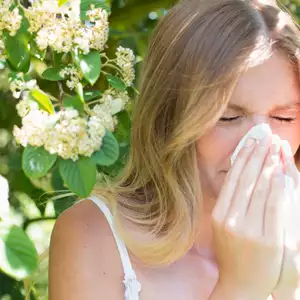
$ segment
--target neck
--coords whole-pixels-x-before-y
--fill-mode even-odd
[[[213,234],[211,218],[212,212],[215,205],[215,200],[210,198],[211,199],[204,199],[203,204],[204,202],[203,209],[203,215],[201,219],[200,230],[196,241],[191,249],[192,252],[206,259],[211,261],[215,261],[215,253],[213,247]]]

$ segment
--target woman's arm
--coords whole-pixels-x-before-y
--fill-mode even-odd
[[[84,201],[67,210],[59,217],[54,228],[51,239],[49,263],[49,300],[90,300],[103,299],[120,300],[124,298],[124,289],[122,279],[123,271],[121,265],[120,260],[112,234],[105,218],[100,210],[90,201]]]

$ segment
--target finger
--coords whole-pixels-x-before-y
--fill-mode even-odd
[[[283,168],[280,163],[275,169],[272,175],[271,183],[270,192],[266,205],[264,219],[264,226],[263,230],[264,232],[264,236],[268,242],[273,243],[280,245],[283,243],[284,233],[284,216],[283,211],[285,199],[286,198]]]
[[[266,134],[258,143],[254,149],[253,153],[245,165],[244,172],[239,176],[236,190],[229,212],[227,216],[228,219],[240,218],[241,220],[245,220],[245,218],[253,191],[263,167],[270,146],[271,140],[271,134]]]
[[[249,205],[246,218],[246,225],[249,230],[257,235],[263,236],[264,217],[266,205],[270,190],[270,184],[274,170],[279,165],[280,159],[280,141],[279,136],[272,144],[261,173],[258,180],[253,192]]]
[[[285,244],[288,248],[292,249],[296,249],[298,247],[300,218],[299,188],[299,172],[295,164],[294,158],[289,143],[286,141],[282,141],[282,150],[283,158],[285,165],[285,175],[286,193],[287,197],[286,202],[284,205],[285,212],[284,210],[285,219],[284,223],[285,227]]]
[[[245,143],[243,147],[239,153],[232,167],[228,173],[225,179],[224,183],[213,211],[212,216],[216,221],[223,222],[227,215],[231,202],[232,198],[233,198],[238,180],[241,175],[248,160],[255,146],[256,142],[253,138],[249,138]]]
[[[282,154],[285,170],[286,175],[292,178],[294,181],[295,186],[298,187],[299,185],[299,173],[298,169],[295,164],[294,157],[290,146],[288,142],[286,141],[282,141]]]

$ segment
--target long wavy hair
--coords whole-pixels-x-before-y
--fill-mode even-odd
[[[298,75],[299,67],[299,29],[289,14],[273,1],[219,0],[183,0],[173,7],[159,23],[151,38],[148,53],[144,61],[139,88],[140,93],[133,105],[131,141],[131,148],[127,164],[121,174],[116,178],[105,183],[96,193],[107,201],[113,211],[117,229],[130,251],[145,264],[157,266],[170,263],[182,257],[193,244],[198,233],[202,212],[202,193],[199,178],[195,142],[203,136],[218,120],[226,108],[236,84],[241,75],[250,67],[258,64],[272,55],[276,51],[283,51]],[[138,237],[124,225],[127,221],[142,232]]]

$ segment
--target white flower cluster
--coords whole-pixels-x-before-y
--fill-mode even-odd
[[[104,50],[105,45],[108,39],[109,33],[108,13],[104,9],[100,8],[95,8],[91,4],[91,9],[87,13],[89,20],[84,26],[80,26],[79,30],[76,31],[74,35],[74,42],[78,47],[78,48],[82,50],[84,54],[88,53],[90,48],[100,51]]]
[[[17,7],[10,11],[10,8],[14,1],[10,0],[0,0],[0,33],[4,30],[8,30],[11,36],[14,36],[19,29],[21,25],[22,20],[22,16],[19,14],[19,10]]]
[[[67,77],[70,79],[66,81],[66,84],[71,90],[75,88],[76,86],[80,81],[83,77],[82,73],[75,67],[71,65],[67,67],[66,67],[59,73],[60,75],[61,76],[65,78]]]
[[[103,94],[100,101],[105,104],[109,106],[111,111],[112,115],[114,115],[123,110],[126,106],[129,100],[130,99],[128,94],[127,91],[121,92],[119,92],[113,89],[107,89]]]
[[[29,145],[38,147],[43,146],[48,152],[52,154],[56,153],[61,157],[65,159],[71,159],[75,162],[80,155],[90,157],[93,153],[101,148],[106,129],[114,131],[117,124],[117,119],[112,115],[110,106],[105,102],[95,106],[91,111],[91,117],[80,117],[78,111],[72,108],[68,108],[60,111],[54,114],[50,114],[39,109],[37,104],[25,98],[17,105],[18,114],[22,117],[22,128],[14,127],[13,135],[18,143],[25,147]]]
[[[13,0],[0,0],[0,59],[6,59],[4,43],[2,39],[2,34],[3,30],[8,30],[9,34],[13,37],[19,29],[21,25],[22,20],[22,16],[19,13],[19,8],[14,8],[11,12],[10,9],[11,5],[13,4]]]
[[[108,14],[104,9],[98,8],[95,9],[91,4],[91,9],[86,13],[90,21],[83,24],[80,19],[77,9],[75,14],[74,9],[61,9],[66,6],[58,7],[57,1],[51,0],[37,0],[31,3],[33,4],[26,10],[25,14],[29,21],[30,25],[29,31],[37,33],[36,41],[40,50],[44,50],[49,46],[59,53],[64,52],[66,53],[71,51],[74,47],[78,47],[85,54],[89,53],[90,49],[95,49],[99,51],[103,50],[108,38],[109,27],[108,20]],[[76,7],[74,4],[72,7]]]
[[[23,91],[30,90],[35,89],[33,88],[38,88],[37,82],[36,80],[24,81],[20,79],[16,79],[10,82],[10,89],[12,93],[14,98],[18,99]]]
[[[119,67],[123,70],[123,79],[125,83],[127,86],[131,86],[135,78],[135,71],[133,66],[135,60],[135,56],[132,50],[128,48],[125,48],[121,46],[120,45],[117,49],[116,56],[116,62]]]

